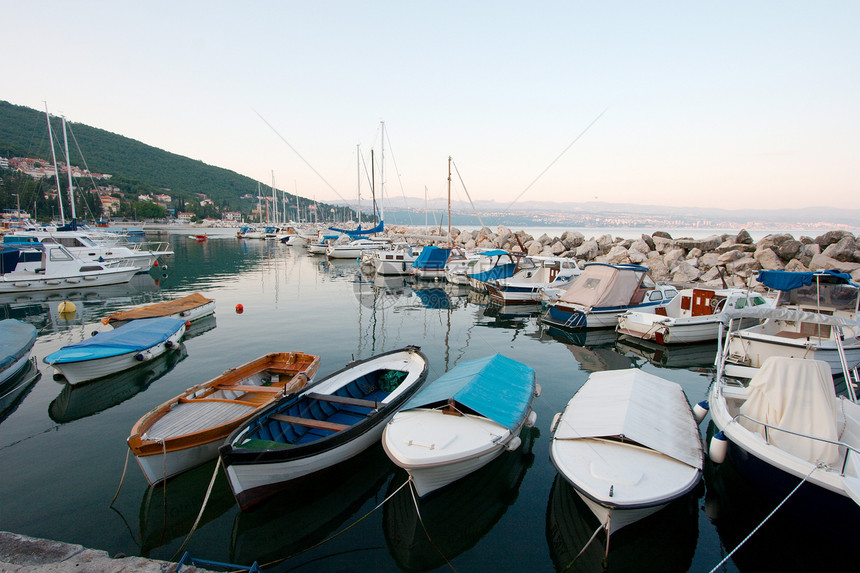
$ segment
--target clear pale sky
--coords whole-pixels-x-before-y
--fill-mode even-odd
[[[0,1],[2,72],[0,99],[51,112],[270,183],[274,172],[277,187],[321,200],[356,197],[356,144],[380,151],[379,121],[386,121],[385,190],[392,197],[446,196],[447,157],[451,154],[473,199],[493,199],[507,207],[605,110],[604,114],[523,194],[523,200],[627,202],[727,208],[827,205],[860,209],[860,1],[593,2],[223,1]]]

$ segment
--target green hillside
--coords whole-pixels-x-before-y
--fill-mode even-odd
[[[198,201],[197,194],[204,194],[216,204],[207,217],[222,211],[241,211],[247,216],[257,204],[256,200],[240,200],[241,195],[256,194],[257,181],[229,170],[213,166],[153,147],[120,135],[78,123],[68,122],[91,172],[111,174],[110,184],[120,188],[126,208],[131,209],[141,193],[166,193],[173,198],[172,207],[182,210],[184,201]],[[0,157],[31,157],[49,160],[51,156],[45,112],[0,101]],[[12,182],[10,173],[4,173],[4,183],[0,191],[0,208],[15,208],[15,186],[20,193],[21,207],[32,208],[34,201],[40,206],[41,197],[30,196],[31,192],[38,195],[46,189],[36,189],[39,185],[27,184],[28,189],[20,189],[23,184],[19,178]],[[72,165],[84,167],[70,134],[69,145]],[[53,118],[51,124],[55,141],[62,142],[61,119]],[[303,214],[311,201],[300,197],[299,203]],[[62,162],[62,145],[55,145],[58,162]],[[320,213],[329,213],[332,206],[319,204]],[[45,188],[56,186],[52,178],[40,186]],[[78,181],[75,186],[88,187],[90,182]],[[288,194],[291,206],[296,204],[295,196]]]

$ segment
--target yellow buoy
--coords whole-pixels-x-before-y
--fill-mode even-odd
[[[76,312],[76,307],[74,303],[70,301],[64,301],[59,304],[58,309],[59,314],[72,314]]]

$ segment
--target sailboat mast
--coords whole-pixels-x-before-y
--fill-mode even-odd
[[[54,170],[56,183],[57,183],[57,194],[61,219],[61,224],[65,224],[62,196],[60,191],[59,176],[53,143],[52,130],[50,120],[50,115],[48,111],[46,101],[45,103],[46,115],[48,127],[49,140],[51,151]]]
[[[275,225],[279,224],[278,223],[278,212],[276,194],[275,190],[275,186],[274,171],[271,171],[272,177],[272,192],[273,214],[273,220]]]
[[[262,226],[262,217],[261,196],[261,188],[259,180],[258,182],[258,214],[259,222]]]
[[[67,170],[69,186],[69,195],[71,207],[71,213],[72,221],[76,220],[75,204],[72,175],[68,145],[66,127],[66,120],[65,116],[62,116],[62,123],[66,158],[67,164]]]
[[[294,180],[295,194],[296,200],[297,214],[297,218],[296,222],[301,224],[301,219],[300,206],[297,186],[297,182],[298,181]]]
[[[380,170],[380,183],[379,216],[381,221],[384,221],[382,206],[384,199],[384,148],[385,136],[384,121],[381,121],[381,147]]]
[[[448,233],[450,243],[453,249],[453,239],[451,235],[451,175],[451,165],[452,159],[449,155],[448,162]]]
[[[373,223],[373,227],[377,226],[376,225],[376,213],[375,206],[376,202],[375,193],[375,167],[374,152],[371,148],[372,181],[371,187],[372,197],[372,203]]]
[[[360,144],[356,144],[357,152],[357,188],[358,202],[357,206],[358,216],[358,227],[360,230],[361,224],[361,202],[360,185],[361,181],[360,166]]]

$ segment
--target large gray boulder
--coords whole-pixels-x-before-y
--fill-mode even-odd
[[[853,236],[848,235],[839,240],[838,242],[831,244],[825,248],[822,254],[844,262],[849,261],[853,261],[854,253],[857,249],[857,245]]]
[[[594,259],[599,253],[599,247],[597,242],[593,240],[585,241],[585,242],[575,249],[575,255],[577,259],[583,259],[589,261]]]
[[[737,235],[734,240],[735,243],[742,244],[753,244],[753,240],[751,236],[746,229],[742,229]]]
[[[787,262],[797,257],[803,245],[801,242],[793,239],[789,239],[781,243],[777,248],[777,254],[782,260]]]
[[[689,250],[694,249],[699,249],[703,251],[711,251],[717,248],[722,242],[721,238],[717,235],[713,235],[702,239],[678,239],[674,242],[677,247]]]
[[[785,266],[784,264],[775,251],[769,248],[760,249],[755,252],[754,257],[759,263],[764,270],[784,270]]]
[[[682,261],[672,272],[672,281],[677,282],[692,282],[699,278],[700,274],[698,270],[686,261]]]
[[[836,230],[834,231],[829,231],[815,238],[815,242],[824,248],[830,245],[838,242],[847,236],[854,237],[850,232],[842,230]]]

